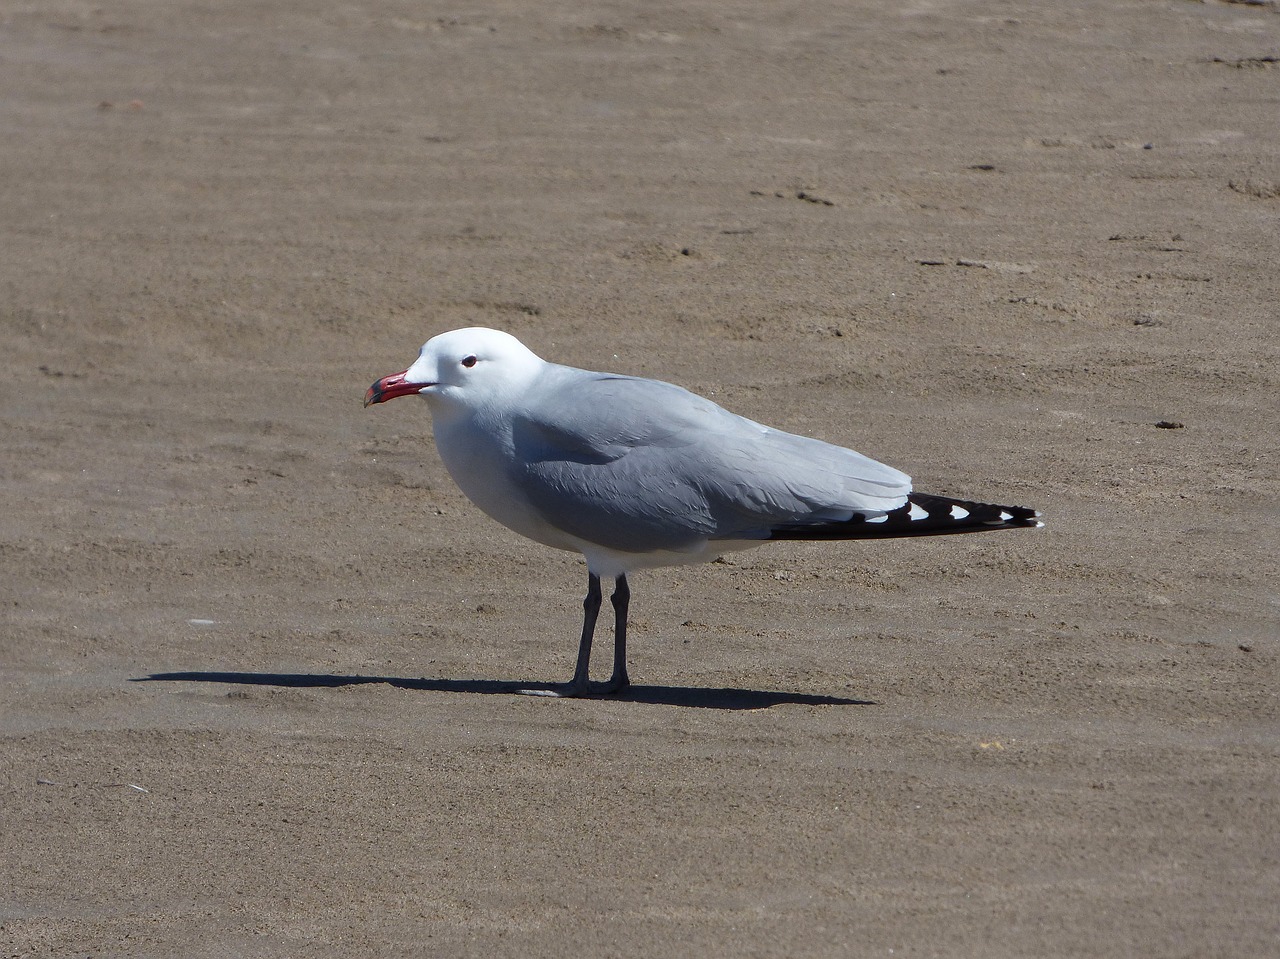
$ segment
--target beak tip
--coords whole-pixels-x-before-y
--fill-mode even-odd
[[[432,383],[414,383],[406,382],[404,372],[381,378],[374,382],[365,393],[364,402],[364,407],[385,402],[400,396],[417,394]]]

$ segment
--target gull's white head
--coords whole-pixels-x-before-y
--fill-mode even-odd
[[[416,393],[431,401],[439,400],[462,406],[482,405],[523,389],[545,363],[512,335],[493,329],[476,327],[457,330],[437,335],[424,344],[416,361],[403,372],[384,377],[373,384],[366,393],[365,406]]]

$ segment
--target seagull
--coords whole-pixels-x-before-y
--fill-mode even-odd
[[[626,637],[630,592],[627,576],[636,570],[709,561],[774,540],[843,540],[959,533],[1042,526],[1039,511],[914,492],[908,475],[852,450],[756,423],[678,386],[653,379],[584,370],[545,361],[510,334],[486,327],[445,332],[428,340],[407,370],[378,379],[366,392],[365,407],[409,395],[423,396],[430,410],[438,453],[457,486],[483,512],[521,535],[551,547],[581,553],[588,568],[588,588],[575,670],[571,682],[525,693],[572,697],[617,693],[628,688]],[[592,683],[588,677],[592,642],[602,602],[601,579],[614,580],[615,644],[612,676],[606,683]]]

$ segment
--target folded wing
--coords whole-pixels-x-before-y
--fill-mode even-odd
[[[547,522],[584,540],[620,551],[681,550],[706,540],[769,539],[780,526],[798,528],[884,516],[905,504],[911,481],[905,474],[851,450],[762,426],[674,385],[646,379],[588,373],[561,367],[546,377],[531,408],[540,412],[518,416],[513,428],[513,477]]]

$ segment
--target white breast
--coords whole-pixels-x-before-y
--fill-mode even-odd
[[[435,423],[434,435],[439,454],[455,483],[470,500],[489,516],[521,535],[546,545],[571,551],[583,551],[580,541],[558,530],[543,520],[511,477],[512,449],[509,432],[491,428],[478,429],[468,418],[458,417]]]

